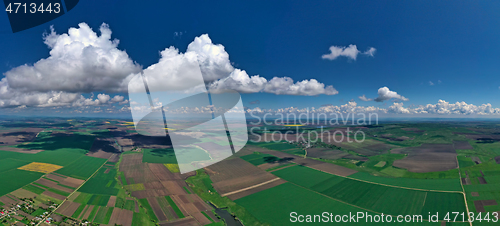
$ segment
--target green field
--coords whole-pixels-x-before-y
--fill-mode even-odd
[[[2,181],[2,185],[0,187],[0,196],[2,196],[23,187],[37,180],[42,176],[44,175],[43,173],[28,171],[15,169],[11,169],[13,170],[5,171],[0,174],[0,181]],[[9,183],[4,183],[7,182]]]
[[[82,186],[78,191],[92,194],[111,195],[117,195],[119,191],[119,187],[120,187],[115,179],[117,172],[116,168],[110,168],[102,167],[99,171]],[[109,173],[105,173],[107,169],[109,169]]]
[[[37,162],[48,163],[57,165],[61,166],[65,166],[69,165],[76,160],[87,153],[87,150],[82,149],[68,148],[62,148],[64,149],[51,150],[47,150],[34,154],[21,153],[8,151],[0,151],[0,159],[5,159],[9,158],[29,162]]]
[[[37,194],[42,194],[45,190],[45,189],[29,184],[25,186],[24,185],[23,189],[34,193]]]
[[[115,207],[103,207],[101,206],[94,219],[92,222],[102,224],[106,224],[109,222],[112,212],[114,208]]]
[[[348,177],[362,180],[372,182],[389,185],[405,187],[412,188],[433,190],[452,191],[462,191],[459,179],[424,179],[402,178],[396,178],[382,177],[374,176],[364,172],[359,172],[349,176]]]
[[[97,169],[107,161],[106,159],[91,157],[87,156],[83,156],[78,159],[69,165],[64,167],[64,168],[57,170],[56,173],[76,178],[85,180],[91,176]]]
[[[29,164],[31,162],[20,161],[22,160],[10,159],[0,159],[0,173],[14,169],[16,169],[22,166]]]
[[[292,183],[341,201],[363,208],[377,212],[394,215],[403,214],[423,214],[428,212],[457,211],[465,212],[464,196],[459,193],[433,192],[392,187],[345,178],[329,174],[303,166],[298,165],[271,172],[274,174]],[[426,197],[431,197],[434,199],[430,200]],[[436,199],[440,201],[435,203]]]
[[[320,215],[326,211],[335,215],[343,215],[351,213],[363,212],[374,216],[376,213],[364,210],[335,200],[310,190],[289,183],[285,183],[277,186],[248,196],[235,200],[237,204],[242,206],[258,219],[271,225],[291,225],[290,221],[295,219],[289,215],[293,212],[304,215]],[[384,225],[384,223],[368,223],[362,222],[345,223],[341,225]],[[428,225],[425,223],[417,223],[414,225]],[[329,222],[324,224],[332,225],[333,223]],[[321,224],[317,220],[316,224]],[[440,225],[438,224],[430,224],[433,225]]]
[[[96,137],[91,135],[86,135],[78,133],[59,135],[55,136],[48,132],[42,132],[34,141],[27,144],[20,144],[16,147],[28,149],[47,150],[54,150],[67,148],[76,149],[82,149],[88,151],[91,147]]]
[[[273,172],[271,173],[286,180],[292,182],[301,186],[307,187],[309,188],[323,181],[336,177],[336,176],[306,167],[299,165],[293,166],[282,169]]]
[[[135,211],[135,201],[133,200],[126,200],[124,204],[123,209],[134,211]]]
[[[30,214],[33,216],[39,216],[43,214],[43,213],[47,211],[41,208],[39,208],[32,213]]]
[[[75,211],[71,217],[76,219],[76,217],[77,219],[85,208],[87,206],[83,204],[81,205],[80,205],[76,211]]]
[[[134,212],[133,215],[132,225],[141,225],[147,226],[151,225],[152,226],[157,224],[153,223],[149,217],[149,216],[143,208],[139,208],[139,213]]]
[[[176,153],[172,148],[164,149],[143,149],[143,162],[151,163],[174,164],[178,164],[176,155],[189,155],[189,161],[198,161],[211,159],[207,152],[200,148],[192,147],[188,147],[190,148],[185,147],[181,153]],[[197,159],[192,159],[194,155]]]
[[[146,209],[147,215],[149,215],[150,219],[152,219],[156,221],[157,223],[158,221],[158,219],[154,213],[152,209],[152,208],[148,202],[148,200],[146,199],[140,199],[138,200],[141,206]]]
[[[154,163],[173,164],[177,164],[177,161],[174,150],[170,148],[171,149],[143,149],[143,162]]]
[[[470,157],[461,156],[457,156],[457,157],[459,164],[460,168],[463,168],[475,165],[475,164],[471,159]]]

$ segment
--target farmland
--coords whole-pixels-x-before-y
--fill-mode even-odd
[[[68,176],[80,179],[86,179],[92,175],[100,166],[106,162],[106,160],[104,159],[85,156],[82,156],[69,165],[57,171],[57,173]]]
[[[62,167],[57,165],[45,163],[33,162],[29,164],[18,168],[18,169],[23,170],[31,171],[35,172],[48,173],[55,171],[62,168]]]
[[[270,189],[239,199],[235,201],[238,205],[245,207],[250,213],[259,219],[272,225],[287,225],[283,222],[290,222],[290,213],[294,212],[306,215],[320,215],[326,210],[332,213],[341,215],[359,212],[366,212],[372,215],[375,215],[375,213],[346,204],[332,199],[326,198],[322,195],[289,183],[286,183]],[[371,225],[373,223],[355,222],[351,225]],[[264,201],[267,205],[261,205]],[[425,225],[425,223],[421,223],[417,225]]]
[[[391,214],[421,214],[426,217],[428,212],[446,213],[452,211],[482,213],[499,211],[500,166],[495,158],[500,159],[500,145],[495,134],[500,131],[488,125],[479,124],[466,128],[460,125],[446,127],[423,123],[412,124],[398,123],[362,128],[368,136],[365,145],[345,142],[285,142],[259,143],[251,142],[233,156],[194,172],[180,174],[175,153],[167,141],[129,133],[130,122],[90,122],[76,120],[66,123],[75,127],[68,129],[43,127],[25,133],[9,128],[0,132],[8,137],[2,138],[11,145],[0,149],[0,181],[10,181],[0,186],[0,205],[7,208],[24,198],[34,199],[34,213],[40,215],[51,205],[63,204],[55,212],[77,222],[87,220],[96,224],[147,225],[209,225],[224,225],[216,211],[225,211],[236,216],[244,225],[282,225],[290,220],[290,211],[316,215],[325,209],[339,214],[351,211]],[[216,141],[203,140],[203,145],[219,145]],[[346,128],[332,128],[327,130],[344,132]],[[303,129],[316,130],[303,125]],[[468,210],[465,206],[464,194],[467,201]],[[75,145],[76,140],[83,141]]]
[[[454,193],[444,192],[434,192],[421,190],[407,189],[392,186],[388,186],[350,179],[328,174],[302,166],[293,166],[272,172],[276,175],[291,183],[304,187],[341,201],[363,208],[378,212],[395,215],[403,214],[420,214],[429,212],[441,212],[444,210],[465,211],[463,196],[458,192]],[[436,203],[425,197],[433,197],[433,200],[440,200]],[[394,206],[393,201],[398,199],[398,204]]]

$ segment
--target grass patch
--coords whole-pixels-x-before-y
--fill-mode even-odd
[[[39,216],[43,214],[45,212],[46,212],[48,211],[41,208],[39,208],[30,214],[33,216]]]
[[[387,164],[386,163],[385,161],[382,161],[378,162],[378,163],[373,166],[375,167],[383,167]]]
[[[134,191],[145,190],[144,184],[140,183],[136,184],[133,184],[124,186],[126,189],[132,192]]]

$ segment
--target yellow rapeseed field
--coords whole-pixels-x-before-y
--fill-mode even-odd
[[[50,173],[57,170],[62,168],[62,166],[60,166],[52,164],[36,162],[32,162],[32,163],[25,165],[17,169],[23,170],[46,173]]]
[[[180,171],[179,166],[178,168],[178,164],[164,164],[168,169],[170,172],[175,173],[179,173]]]

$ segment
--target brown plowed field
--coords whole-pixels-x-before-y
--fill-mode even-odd
[[[468,150],[473,149],[473,148],[468,141],[453,141],[453,145],[456,150]]]
[[[132,196],[133,196],[139,199],[147,198],[152,197],[162,196],[166,196],[171,195],[168,190],[165,189],[161,190],[159,189],[155,189],[157,190],[146,190],[136,191],[132,192]]]
[[[120,154],[113,154],[109,159],[108,161],[111,162],[118,162],[120,158]]]
[[[68,177],[66,178],[62,181],[59,183],[67,186],[78,188],[76,187],[78,187],[85,181],[83,180],[82,180],[70,177]]]
[[[457,168],[456,153],[454,148],[452,144],[423,144],[418,147],[412,147],[406,148],[400,152],[409,154],[407,157],[394,161],[393,166],[407,169],[411,172],[420,172],[422,173],[427,172],[444,171]]]
[[[213,182],[213,186],[218,192],[222,194],[238,190],[245,188],[268,181],[272,179],[276,178],[276,176],[262,170],[246,161],[239,158],[235,158],[233,159],[229,159],[219,162],[208,167],[208,171]]]
[[[29,154],[35,154],[43,151],[45,150],[35,150],[19,148],[8,146],[0,146],[0,150],[7,151],[22,153]]]
[[[181,180],[180,174],[175,174],[169,171],[163,164],[159,164],[149,163],[148,165],[150,170],[160,181],[173,180]]]
[[[138,153],[136,154],[132,154],[124,155],[122,162],[120,164],[120,170],[123,171],[126,178],[134,178],[135,183],[145,183],[158,180],[154,174],[150,170],[147,163],[142,163],[142,153]]]
[[[172,194],[178,195],[182,194],[186,194],[186,191],[178,184],[183,182],[179,181],[162,181],[163,186],[168,189],[168,191]]]
[[[496,156],[498,157],[495,157],[495,160],[497,164],[500,164],[500,156]]]
[[[109,222],[108,225],[117,225],[130,226],[132,225],[133,213],[132,211],[123,209],[115,208],[114,208]]]
[[[55,198],[61,200],[63,200],[67,197],[62,195],[60,195],[49,191],[45,191],[41,194],[47,195],[47,196]]]
[[[157,217],[160,222],[168,220],[166,216],[163,212],[159,204],[156,199],[157,198],[147,198],[148,202],[152,208],[153,211]]]
[[[10,198],[6,196],[2,196],[1,198],[0,196],[0,202],[4,203],[5,205],[6,208],[8,205],[12,205],[17,203],[17,201],[13,200]]]
[[[113,154],[114,153],[107,152],[101,151],[103,150],[99,150],[95,152],[90,152],[85,155],[92,157],[107,159],[110,158]]]
[[[197,213],[193,213],[192,215],[197,221],[203,225],[206,225],[211,223],[211,221],[204,216],[201,212],[195,212]]]
[[[75,211],[80,207],[80,203],[70,202],[72,201],[67,201],[63,203],[61,207],[60,206],[56,212],[66,216],[72,216]]]
[[[107,207],[113,207],[115,206],[116,198],[118,197],[114,196],[111,196],[109,200],[108,199]]]
[[[11,146],[27,142],[29,142],[33,141],[38,133],[44,130],[43,128],[16,128],[12,129],[2,130],[0,133],[0,144],[7,146]],[[14,149],[10,150],[7,150],[2,147],[1,150],[11,151]]]
[[[56,182],[52,181],[42,178],[36,181],[36,183],[38,183],[42,185],[56,189],[62,191],[71,193],[72,191],[73,193],[73,189],[70,189],[65,187],[59,186]]]
[[[90,205],[86,211],[83,215],[82,219],[88,219],[89,216],[93,209],[93,208],[97,208],[93,205]]]
[[[163,189],[164,187],[161,182],[157,181],[153,181],[153,182],[144,183],[145,190],[146,189]]]
[[[357,172],[358,171],[354,170],[344,167],[328,163],[327,163],[317,160],[307,158],[303,158],[289,154],[277,151],[269,150],[263,150],[262,153],[270,154],[276,156],[280,158],[294,158],[289,161],[302,165],[307,166],[311,168],[315,169],[340,176],[348,176],[353,174]]]
[[[60,176],[54,175],[56,174],[48,174],[44,176],[50,179],[58,181],[60,184],[63,180],[64,181],[65,178]]]
[[[37,196],[37,194],[23,189],[18,189],[18,190],[11,192],[11,194],[19,198],[33,198]]]

